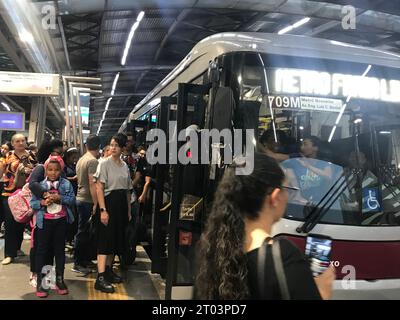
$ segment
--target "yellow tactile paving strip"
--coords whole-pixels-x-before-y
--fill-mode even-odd
[[[111,294],[101,292],[101,291],[97,290],[94,288],[94,284],[96,279],[96,274],[94,273],[89,275],[88,275],[87,279],[86,284],[88,295],[88,300],[129,300],[129,296],[124,285],[124,283],[118,284],[114,284],[115,292]]]

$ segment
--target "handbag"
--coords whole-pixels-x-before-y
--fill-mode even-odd
[[[80,242],[81,250],[80,250],[82,257],[80,257],[84,260],[95,260],[97,256],[97,228],[99,221],[98,213],[94,215],[92,215],[83,227],[81,232],[76,235],[76,241]]]
[[[277,276],[280,293],[283,300],[290,300],[290,296],[287,283],[286,277],[283,266],[279,241],[279,238],[275,238],[272,244],[272,255],[273,265],[275,272]],[[268,242],[273,238],[267,237],[258,251],[257,264],[258,276],[259,290],[260,296],[262,299],[265,295],[265,263],[266,253],[268,249]]]

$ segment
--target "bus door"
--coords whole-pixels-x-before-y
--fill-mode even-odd
[[[154,175],[156,182],[156,186],[154,194],[154,212],[152,222],[152,258],[151,273],[159,273],[163,278],[166,276],[168,252],[167,247],[167,231],[171,208],[171,188],[172,184],[171,169],[171,165],[159,163],[155,165]],[[157,128],[163,131],[166,135],[166,142],[173,138],[169,136],[169,123],[172,121],[176,121],[177,105],[177,97],[162,97],[160,107],[158,111]],[[166,145],[166,154],[169,155],[169,144]]]
[[[198,162],[200,163],[200,148],[196,154],[195,149],[196,139],[192,136],[197,132],[205,127],[205,116],[210,86],[190,84],[178,84],[176,136],[172,140],[176,141],[180,132],[185,137],[192,131],[188,141],[177,141],[177,150],[183,150],[182,146],[190,146],[189,150],[183,151],[186,160],[192,162],[184,164],[179,161],[172,165],[173,175],[171,210],[168,237],[168,260],[166,286],[166,299],[191,299],[195,273],[195,247],[201,232],[202,217],[204,213],[205,177],[206,165],[198,164],[193,164],[195,157],[199,156]]]

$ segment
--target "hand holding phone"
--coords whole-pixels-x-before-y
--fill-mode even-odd
[[[322,235],[310,234],[307,236],[306,243],[305,254],[308,258],[310,262],[311,269],[314,276],[318,276],[330,267],[332,239],[330,237]]]

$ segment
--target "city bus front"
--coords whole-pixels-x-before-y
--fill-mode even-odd
[[[331,264],[336,267],[337,279],[335,286],[334,298],[365,299],[400,298],[400,111],[400,73],[398,69],[362,63],[250,53],[241,53],[225,56],[225,65],[230,67],[224,72],[230,75],[227,82],[235,90],[239,101],[235,119],[237,127],[256,129],[257,144],[259,149],[278,160],[285,172],[289,185],[299,189],[289,191],[289,200],[285,217],[274,227],[274,233],[285,235],[304,251],[306,236],[310,233],[328,236],[333,239],[332,246]]]

